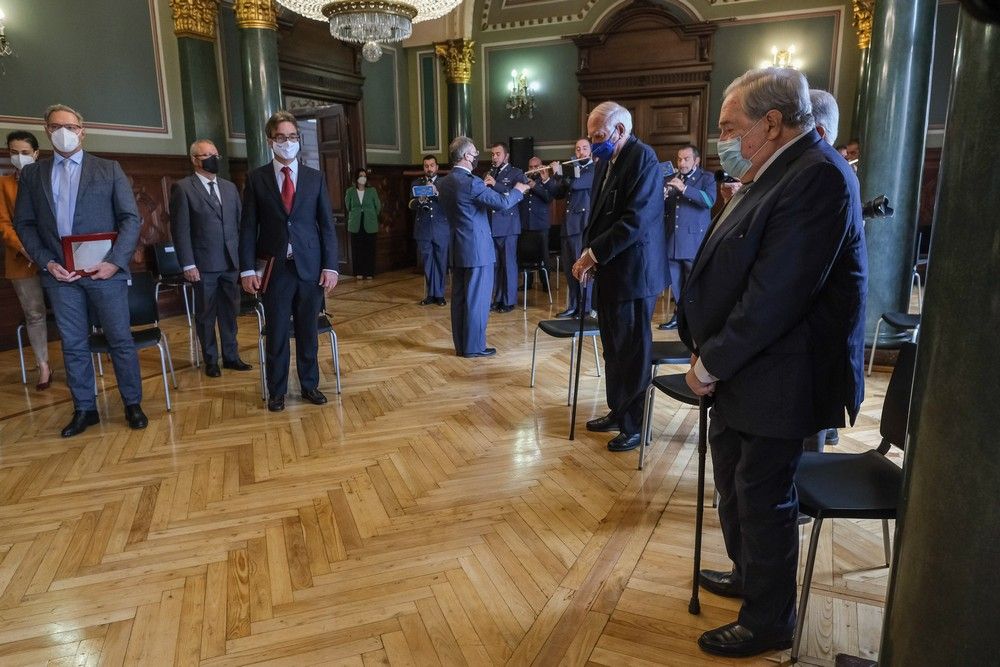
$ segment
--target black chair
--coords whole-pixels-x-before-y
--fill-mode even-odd
[[[877,345],[880,328],[883,321],[891,326],[904,331],[911,331],[911,342],[916,343],[919,332],[921,315],[897,312],[887,312],[882,314],[877,323],[874,334],[867,371],[867,375],[871,375],[875,353]]]
[[[554,338],[571,338],[571,354],[569,368],[569,377],[567,395],[567,405],[571,405],[573,380],[573,372],[577,345],[576,341],[580,334],[581,324],[579,318],[544,320],[539,322],[534,334],[532,353],[530,386],[535,387],[535,377],[537,340],[539,330]],[[583,323],[583,336],[593,338],[595,359],[598,377],[601,377],[601,367],[597,344],[597,339],[600,334],[597,321],[591,318],[586,318]]]
[[[256,315],[258,320],[258,351],[262,400],[268,401],[265,338],[268,334],[266,323],[266,317],[263,306],[259,300],[255,300],[252,310]],[[341,383],[339,353],[339,342],[328,314],[325,310],[318,313],[317,326],[317,332],[319,336],[328,335],[336,379],[336,394],[342,394]],[[289,327],[289,339],[294,340],[294,327]]]
[[[182,268],[173,245],[168,243],[162,243],[154,245],[154,252],[158,274],[156,280],[154,292],[157,301],[161,287],[180,289],[184,302],[186,316],[189,328],[192,327],[194,292],[193,287],[184,277]],[[191,293],[190,301],[188,295],[189,289]]]
[[[793,662],[797,660],[807,608],[819,536],[824,520],[837,518],[856,519],[877,519],[882,521],[886,568],[891,560],[888,521],[895,518],[902,486],[903,471],[885,456],[893,445],[904,449],[910,398],[913,382],[917,347],[915,343],[903,343],[886,392],[880,424],[881,442],[877,449],[858,454],[804,452],[796,474],[795,483],[799,498],[799,511],[814,519],[810,539],[791,657]]]
[[[544,281],[548,295],[549,303],[552,304],[552,299],[547,266],[547,252],[546,248],[547,238],[543,233],[527,231],[518,235],[517,250],[518,269],[522,273],[525,287],[524,292],[524,301],[523,310],[527,309],[528,283],[528,272],[534,272],[544,277]]]
[[[153,275],[148,272],[132,274],[128,290],[128,302],[133,339],[137,350],[156,346],[160,353],[162,374],[167,412],[171,411],[172,407],[166,369],[169,368],[173,386],[178,388],[167,338],[158,325],[158,310]],[[110,354],[110,344],[102,332],[98,328],[89,337],[89,346],[91,353],[99,358],[99,354]],[[95,394],[98,392],[95,376]]]
[[[688,364],[690,360],[691,354],[687,347],[680,341],[653,341],[650,356],[653,368],[652,373],[655,378],[660,365],[684,364]]]

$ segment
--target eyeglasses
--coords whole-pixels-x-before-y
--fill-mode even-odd
[[[53,133],[59,130],[64,128],[70,131],[75,134],[79,134],[83,129],[81,125],[77,124],[68,124],[50,123],[46,125],[48,131]]]
[[[287,141],[297,142],[300,138],[300,134],[295,133],[287,135],[281,134],[276,134],[271,137],[274,142],[279,143],[283,143]]]
[[[216,153],[212,154],[200,154],[192,156],[200,160],[204,160],[209,158],[212,157],[219,157],[219,153]]]

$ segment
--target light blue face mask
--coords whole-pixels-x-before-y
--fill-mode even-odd
[[[742,137],[751,132],[764,118],[762,117],[743,135],[731,139],[717,141],[717,151],[722,167],[732,177],[740,179],[752,168],[752,158],[760,151],[764,144],[748,158],[742,156]]]

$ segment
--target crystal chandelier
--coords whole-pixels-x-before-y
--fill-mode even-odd
[[[381,44],[399,42],[411,36],[413,23],[441,17],[460,4],[461,0],[276,0],[279,4],[298,14],[311,19],[329,22],[331,34],[342,41],[363,44],[362,55],[370,62],[376,62],[382,55]]]

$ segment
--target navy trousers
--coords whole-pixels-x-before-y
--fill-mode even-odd
[[[239,359],[236,318],[239,310],[239,298],[238,273],[234,270],[222,272],[200,272],[200,281],[193,283],[195,299],[196,329],[206,364],[218,364],[220,360],[216,335],[216,323],[218,325],[223,361],[231,362]]]
[[[601,298],[598,284],[597,289],[596,306],[606,368],[606,393],[611,417],[618,421],[621,431],[630,435],[640,433],[645,392],[651,380],[651,368],[650,361],[652,341],[650,322],[657,297],[650,297],[634,300],[605,302]]]
[[[486,328],[489,316],[490,296],[492,289],[493,267],[488,265],[476,267],[453,267],[452,274],[453,279],[451,309],[453,341],[456,353],[460,355],[484,351],[486,347]]]
[[[516,305],[517,301],[518,272],[517,265],[517,248],[518,234],[493,238],[496,256],[493,291],[493,302],[501,306],[507,306]]]
[[[267,331],[266,344],[267,378],[269,396],[284,396],[287,392],[290,357],[289,329],[294,329],[295,338],[297,373],[302,391],[317,389],[319,381],[317,321],[323,305],[323,289],[318,285],[319,275],[311,280],[301,280],[296,272],[293,260],[283,262],[276,260],[267,290],[262,299],[265,311]]]
[[[434,240],[416,240],[418,252],[423,266],[425,280],[426,296],[433,298],[443,298],[448,257],[448,243]]]

